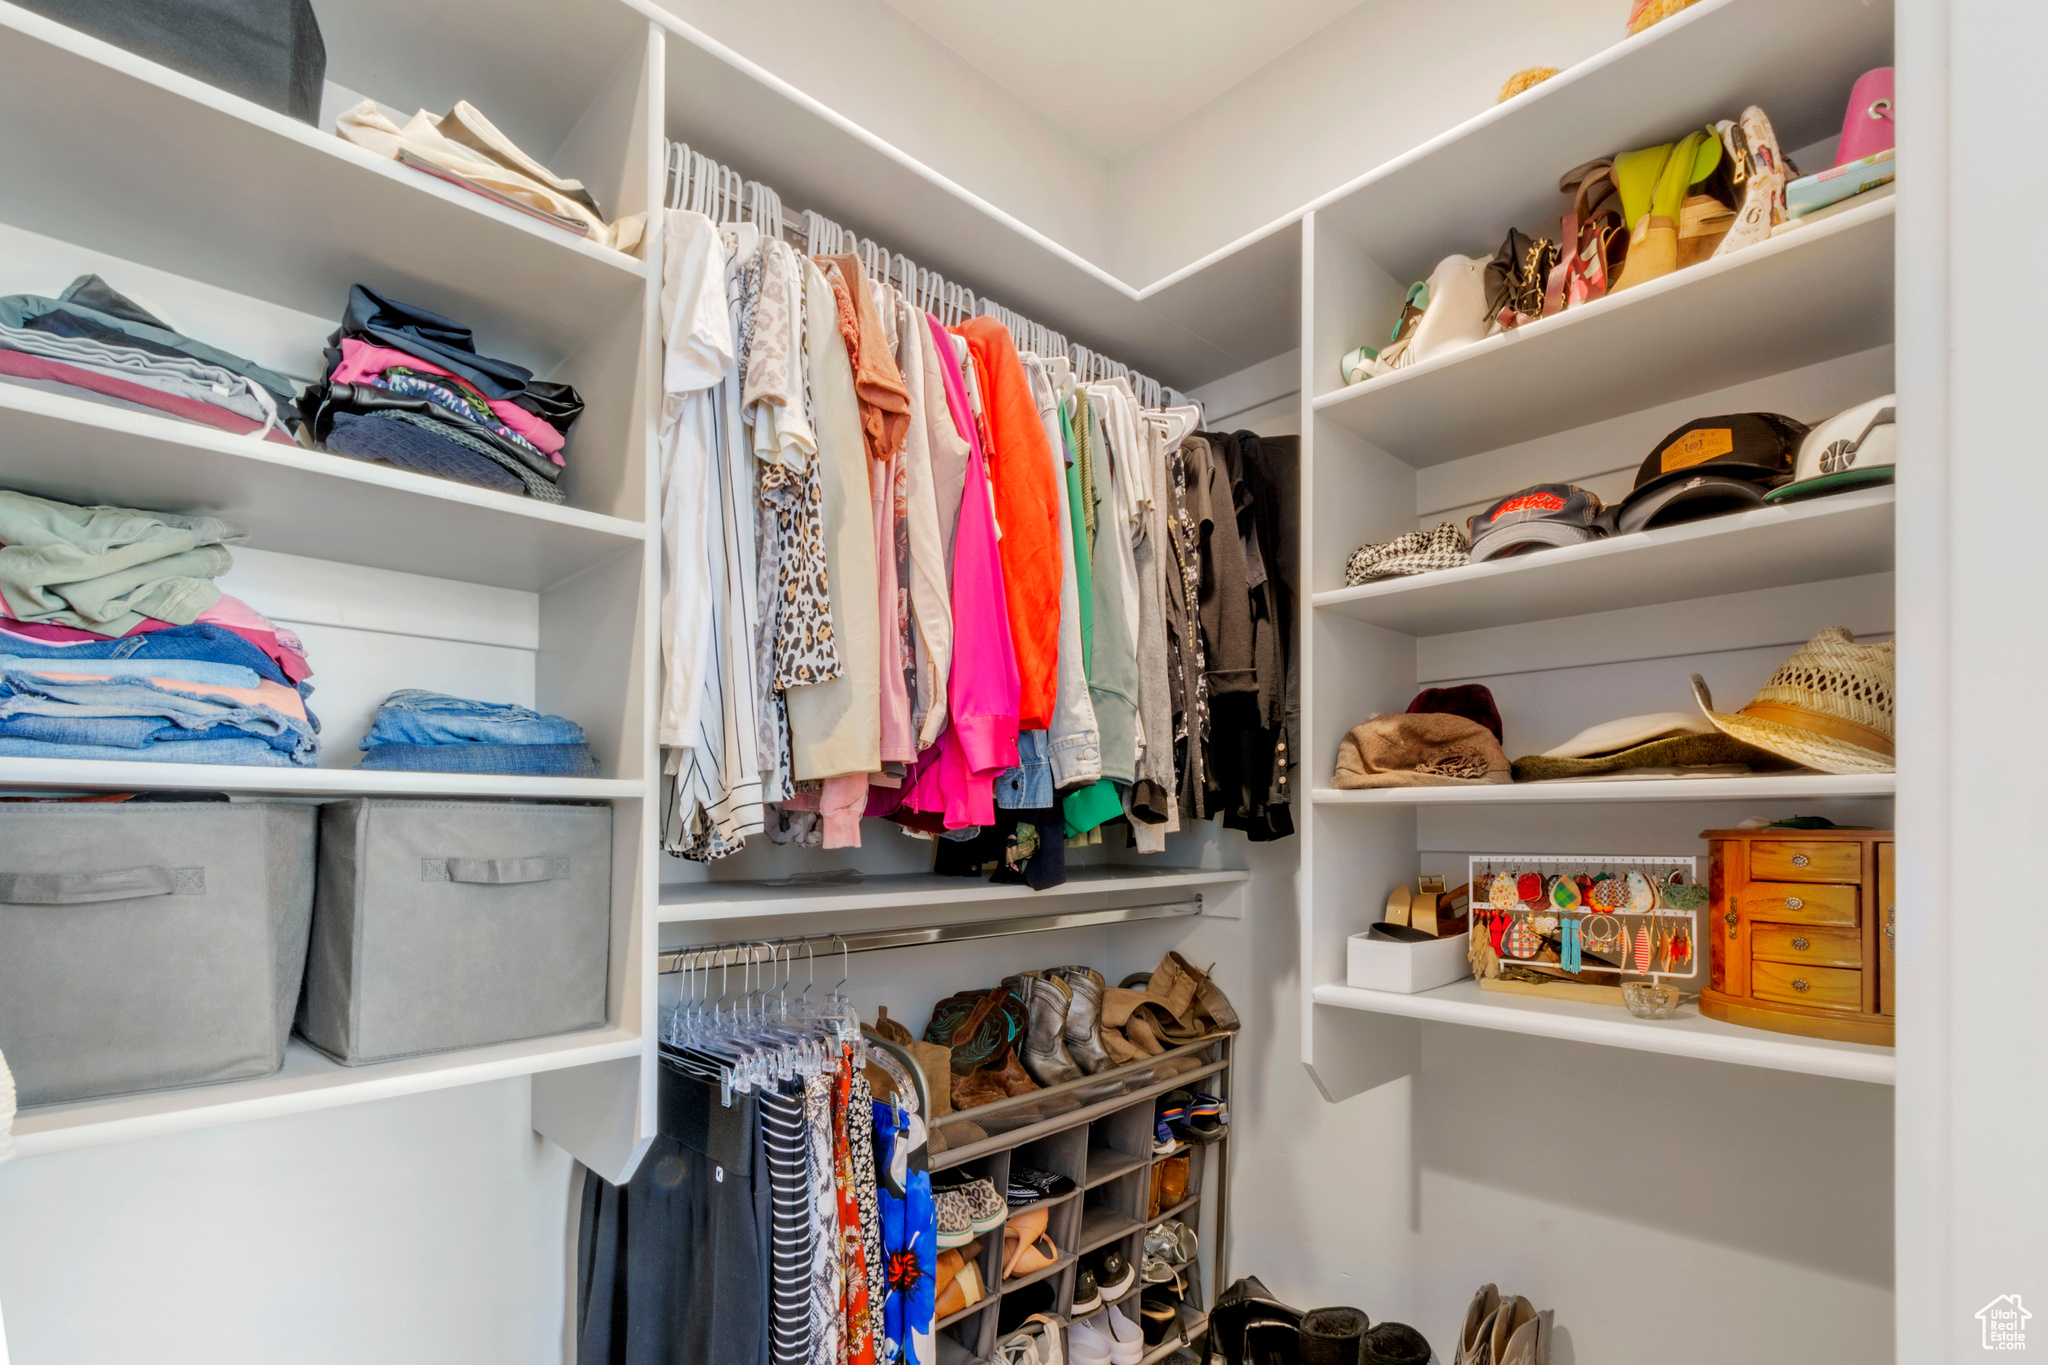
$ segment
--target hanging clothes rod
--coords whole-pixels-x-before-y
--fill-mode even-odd
[[[978,315],[995,318],[1009,331],[1019,350],[1069,359],[1082,383],[1122,378],[1129,382],[1140,406],[1153,409],[1191,404],[1192,400],[1125,365],[1077,343],[988,298],[915,265],[909,259],[810,210],[787,216],[777,191],[716,162],[677,140],[666,143],[665,206],[701,212],[717,223],[750,222],[810,254],[857,254],[866,273],[893,284],[919,307],[951,326]]]
[[[724,955],[760,951],[766,945],[779,951],[805,949],[818,960],[845,954],[952,943],[1066,929],[1177,918],[1201,914],[1204,901],[1200,892],[1187,898],[1093,910],[943,924],[858,931],[845,934],[819,934],[700,945],[660,953],[658,968],[663,975],[719,964]]]

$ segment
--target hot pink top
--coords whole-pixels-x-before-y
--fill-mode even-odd
[[[487,399],[460,377],[433,363],[398,350],[348,337],[341,342],[343,358],[329,378],[331,382],[354,384],[380,375],[388,368],[399,366],[451,379],[484,400],[492,412],[508,427],[526,439],[558,465],[566,464],[559,452],[565,447],[565,437],[546,420],[508,400]]]
[[[949,725],[905,787],[903,804],[917,811],[942,812],[947,829],[994,824],[993,782],[999,774],[1016,765],[1020,683],[1012,641],[993,505],[985,457],[949,336],[936,320],[926,317],[942,356],[949,411],[971,448],[955,537],[951,602],[955,625],[954,649],[948,682]]]

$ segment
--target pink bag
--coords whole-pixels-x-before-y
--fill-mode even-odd
[[[1850,94],[1835,165],[1842,166],[1895,148],[1894,99],[1894,70],[1889,66],[1868,71],[1856,81]]]

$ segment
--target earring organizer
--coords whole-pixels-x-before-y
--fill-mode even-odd
[[[1707,904],[1707,889],[1697,883],[1697,858],[1590,855],[1495,855],[1472,855],[1468,861],[1471,916],[1467,947],[1473,975],[1484,990],[1627,1007],[1645,1017],[1669,1017],[1682,986],[1699,978],[1700,917]]]

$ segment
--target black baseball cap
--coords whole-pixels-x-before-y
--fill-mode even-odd
[[[1469,562],[1475,563],[1527,550],[1581,544],[1602,534],[1594,522],[1603,509],[1599,498],[1585,489],[1570,484],[1542,484],[1523,489],[1495,502],[1483,513],[1468,519],[1470,542]]]
[[[1765,492],[1791,478],[1798,450],[1809,429],[1803,423],[1776,413],[1742,413],[1695,419],[1661,439],[1640,466],[1631,492],[1610,517],[1613,528],[1621,534],[1760,506]]]
[[[1663,484],[1642,495],[1633,495],[1610,512],[1612,533],[1623,534],[1747,510],[1765,505],[1766,484],[1721,474],[1697,473]]]

